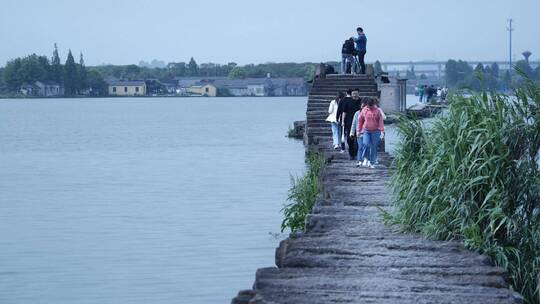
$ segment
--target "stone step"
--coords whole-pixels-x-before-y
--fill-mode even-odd
[[[335,98],[335,94],[325,93],[320,93],[314,92],[316,93],[310,93],[308,96],[308,103],[312,100],[319,100],[317,99],[324,100],[331,100]],[[375,91],[371,92],[361,92],[360,97],[365,97],[363,96],[370,97],[375,97],[379,96],[379,92],[378,91]]]
[[[508,283],[501,277],[505,274],[501,268],[494,271],[492,267],[478,265],[470,267],[448,267],[444,268],[424,267],[405,267],[397,269],[389,266],[378,267],[374,266],[369,266],[354,268],[307,268],[300,271],[295,268],[262,268],[257,271],[255,287],[259,289],[284,287],[282,288],[301,290],[325,288],[325,289],[349,291],[361,291],[371,284],[371,290],[385,292],[395,291],[402,292],[408,292],[423,286],[425,292],[429,289],[451,289],[463,292],[463,287],[470,286],[489,288],[478,288],[476,292],[481,290],[496,293],[500,292],[499,288],[504,288]]]
[[[440,290],[425,290],[422,287],[416,288],[409,292],[403,291],[390,292],[372,291],[366,286],[363,291],[336,290],[328,289],[322,287],[315,289],[302,289],[298,290],[293,288],[265,288],[260,291],[248,302],[231,302],[235,304],[317,304],[340,303],[385,304],[460,304],[464,303],[487,304],[497,304],[520,303],[513,295],[502,291],[495,293],[492,292],[493,288],[489,289],[483,289],[473,292],[472,288],[467,292],[460,292],[456,290],[449,291],[444,289]],[[381,284],[385,282],[378,282]]]
[[[345,91],[352,88],[349,87],[351,86],[345,86],[327,85],[323,85],[325,86],[320,86],[312,87],[310,91],[310,92],[317,91],[332,91],[336,92],[341,91]],[[351,89],[358,89],[361,91],[377,91],[377,85],[375,84],[372,84],[368,85],[358,85]]]

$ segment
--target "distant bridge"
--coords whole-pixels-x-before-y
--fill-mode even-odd
[[[442,78],[444,75],[445,65],[447,61],[387,61],[385,62],[381,62],[382,70],[394,75],[399,73],[401,76],[413,67],[417,76],[424,74],[429,77],[434,78]],[[477,61],[467,61],[468,64],[474,67],[480,63],[481,63],[485,66],[495,63],[499,65],[500,70],[509,70],[509,61],[491,61],[487,60],[481,61],[475,60]],[[529,61],[531,67],[535,68],[540,65],[540,61]],[[512,62],[517,62],[517,60]]]

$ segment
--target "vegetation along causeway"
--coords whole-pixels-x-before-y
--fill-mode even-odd
[[[513,288],[521,293],[529,303],[540,303],[540,173],[539,169],[540,131],[540,86],[527,79],[524,85],[515,91],[515,98],[497,93],[483,93],[465,97],[455,95],[451,97],[451,104],[448,114],[436,121],[431,129],[426,129],[420,122],[413,120],[403,120],[399,128],[403,140],[396,154],[392,185],[396,196],[396,209],[387,218],[389,223],[399,225],[404,231],[420,233],[429,238],[445,240],[456,239],[463,241],[467,248],[488,254],[499,265],[508,270]]]

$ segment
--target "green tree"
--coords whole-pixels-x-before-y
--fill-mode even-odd
[[[244,68],[240,67],[234,67],[230,72],[228,76],[231,79],[236,79],[245,78],[246,76],[246,71]]]
[[[51,60],[50,79],[50,80],[54,81],[58,83],[61,83],[63,79],[63,70],[60,59],[58,51],[57,45],[55,42],[54,46],[53,55]]]
[[[181,77],[186,76],[187,67],[185,62],[179,62],[177,63],[169,63],[167,66],[171,78],[177,77]]]
[[[529,63],[525,60],[518,60],[515,65],[516,69],[517,69],[522,72],[529,78],[534,78],[534,72],[532,68]]]
[[[406,78],[409,79],[416,79],[416,73],[415,75],[414,65],[411,65],[411,69],[409,70],[407,70],[406,74]]]
[[[493,63],[491,66],[487,65],[484,69],[484,75],[485,87],[490,91],[494,91],[499,89],[498,73],[499,73],[498,69],[498,65],[494,66]]]
[[[7,62],[4,71],[4,81],[7,86],[9,91],[16,91],[23,83],[22,75],[19,72],[22,65],[22,58],[17,58]]]
[[[302,77],[306,80],[308,81],[313,79],[315,75],[316,71],[316,66],[314,65],[308,65],[304,67],[304,74]]]
[[[90,90],[90,94],[94,96],[106,96],[108,92],[108,85],[103,78],[99,72],[95,70],[90,70],[87,74],[87,86]]]
[[[474,70],[475,72],[480,73],[484,73],[484,67],[482,63],[478,63]]]
[[[193,57],[192,56],[189,62],[187,68],[188,76],[198,76],[199,72],[199,68],[198,65]]]
[[[498,79],[499,77],[500,70],[499,66],[495,61],[491,66],[491,71],[493,76]]]
[[[48,59],[44,56],[37,56],[36,53],[22,58],[18,58],[9,61],[6,65],[4,72],[4,80],[10,91],[16,91],[24,84],[32,84],[37,81],[45,81],[49,79],[49,64]]]
[[[64,67],[64,83],[65,95],[69,96],[73,96],[77,93],[78,83],[78,76],[77,67],[72,54],[71,50],[69,50],[67,58]]]
[[[445,67],[445,71],[446,75],[445,75],[448,86],[453,87],[457,87],[461,86],[466,85],[466,79],[470,79],[473,71],[472,67],[466,62],[460,60],[456,61],[456,60],[451,59],[446,62]]]
[[[141,68],[138,66],[134,64],[132,64],[125,67],[125,70],[123,74],[123,78],[132,79],[138,79],[140,78]]]
[[[88,88],[87,77],[87,73],[82,52],[80,54],[78,69],[78,83],[77,87],[79,92],[81,92],[86,89]]]
[[[0,68],[0,88],[3,88],[5,86],[4,71],[5,69],[4,68]]]
[[[507,91],[508,90],[512,87],[512,78],[511,74],[509,70],[506,70],[501,80],[501,83]]]

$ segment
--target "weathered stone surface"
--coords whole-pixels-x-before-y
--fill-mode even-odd
[[[417,235],[400,233],[395,228],[386,226],[383,221],[382,212],[392,210],[392,197],[389,185],[392,158],[383,152],[379,154],[380,167],[373,169],[356,167],[346,153],[337,153],[332,147],[330,137],[319,123],[312,129],[322,135],[310,136],[310,123],[325,119],[325,115],[320,103],[329,102],[331,97],[318,96],[308,101],[308,110],[313,99],[317,110],[308,112],[306,132],[310,139],[308,149],[323,153],[330,161],[319,177],[324,189],[316,201],[312,214],[306,218],[305,232],[292,234],[280,243],[276,251],[276,267],[258,269],[252,291],[241,291],[232,303],[267,304],[285,303],[289,304],[350,303],[408,303],[412,304],[433,303],[483,303],[487,304],[522,303],[521,296],[508,289],[505,270],[494,266],[486,256],[466,250],[458,241],[439,241],[427,240]],[[331,79],[335,86],[341,81],[355,82],[348,78]],[[369,84],[369,80],[361,76],[361,82]]]

